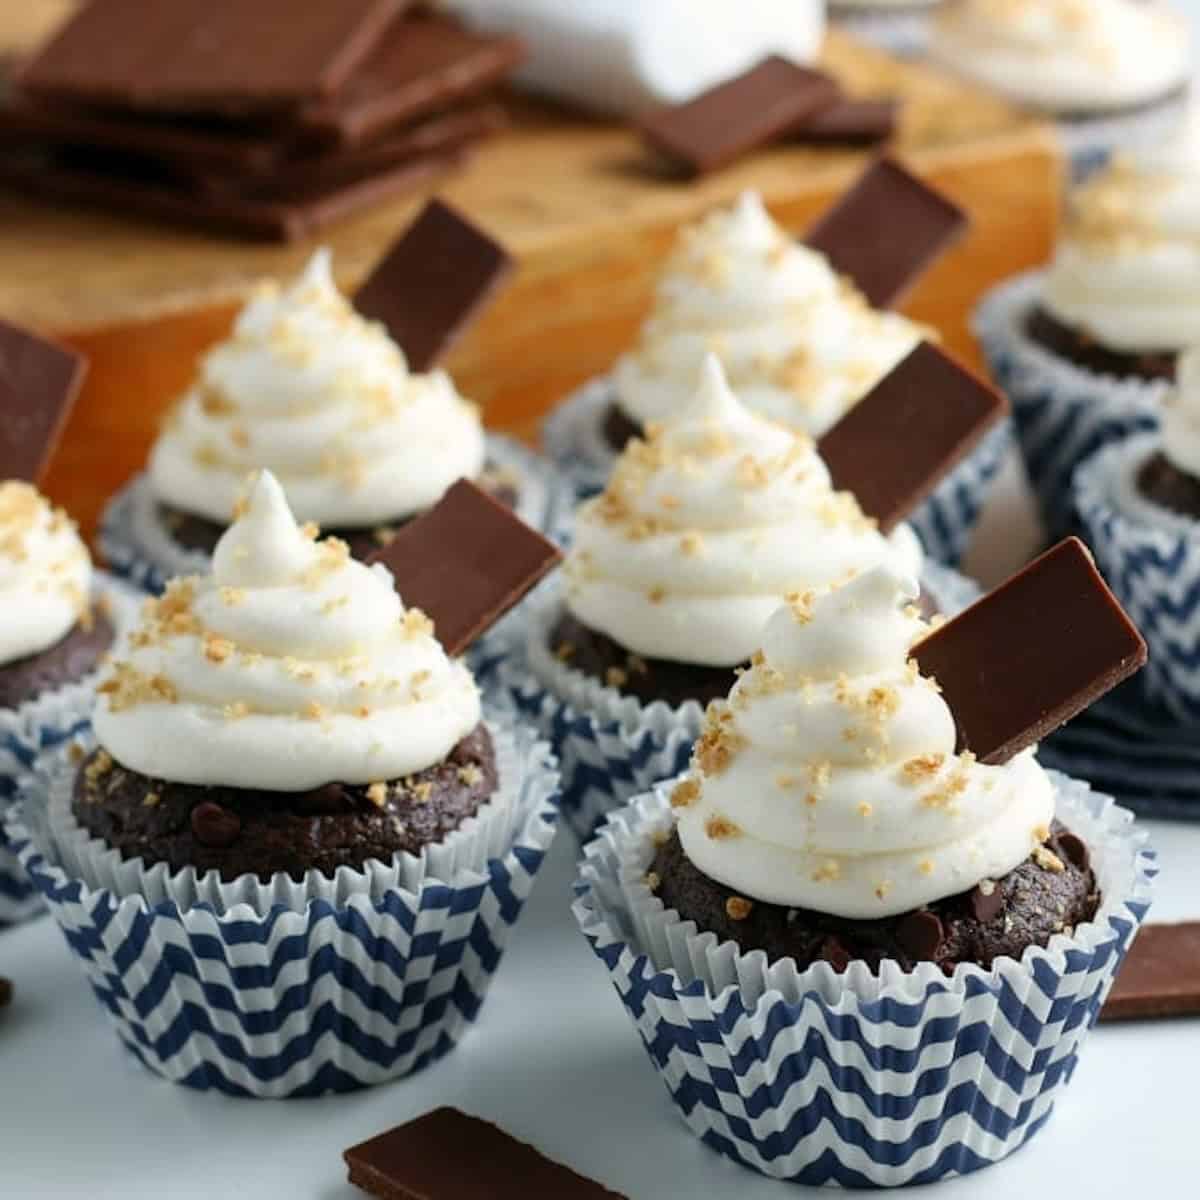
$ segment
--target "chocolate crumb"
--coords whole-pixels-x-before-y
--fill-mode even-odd
[[[203,802],[192,810],[190,820],[193,836],[204,845],[218,849],[227,848],[235,842],[241,830],[241,819],[232,811],[212,802]]]

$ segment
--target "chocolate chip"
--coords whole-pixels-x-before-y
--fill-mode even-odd
[[[241,822],[237,814],[213,802],[205,802],[196,806],[191,813],[190,823],[192,832],[197,841],[210,848],[221,849],[229,847],[239,836],[241,829]]]
[[[310,815],[322,815],[339,813],[345,810],[346,806],[343,786],[339,783],[331,783],[305,793],[297,797],[296,807],[300,812]]]
[[[922,910],[910,914],[901,921],[896,930],[896,939],[899,944],[914,960],[925,961],[933,959],[944,937],[943,925],[937,915],[928,911]]]
[[[825,938],[821,945],[818,953],[815,957],[827,962],[836,973],[843,973],[847,968],[851,959],[850,954],[837,938],[832,936]]]
[[[0,976],[0,1008],[4,1008],[11,1003],[13,992],[13,987],[11,981]]]
[[[1074,866],[1081,871],[1087,871],[1090,864],[1090,855],[1084,842],[1076,835],[1068,831],[1057,836],[1054,841],[1060,856],[1066,859]]]
[[[992,881],[985,881],[991,888],[990,892],[984,892],[982,883],[971,890],[968,897],[971,909],[975,919],[981,923],[986,923],[992,920],[1000,911],[1003,906],[1003,895],[999,885]]]

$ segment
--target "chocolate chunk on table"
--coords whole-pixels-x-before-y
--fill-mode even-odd
[[[643,115],[637,125],[644,141],[690,176],[713,171],[795,128],[809,115],[834,102],[840,94],[836,83],[826,74],[800,66],[782,57],[771,56],[744,74],[715,87],[683,104],[656,109]]]
[[[305,105],[295,116],[295,130],[342,146],[357,145],[403,123],[444,110],[465,99],[478,96],[500,83],[524,58],[524,46],[514,38],[478,35],[442,18],[426,15],[394,21],[359,69],[335,97]]]
[[[1176,924],[1150,924],[1142,927],[1128,953],[1100,1015],[1101,1021],[1109,1021],[1186,1016],[1200,1016],[1200,920]]]
[[[444,1106],[344,1151],[350,1182],[381,1200],[567,1200],[623,1200],[618,1194],[545,1157],[534,1147],[516,1140],[493,1124]]]
[[[403,350],[412,370],[421,372],[429,370],[461,334],[512,269],[512,260],[503,247],[445,203],[432,200],[361,285],[354,298],[355,307],[366,318],[380,321]]]
[[[244,113],[285,110],[336,91],[370,52],[405,0],[213,0],[96,0],[82,7],[22,70],[19,84],[31,94],[62,100],[150,110]]]
[[[13,324],[0,320],[0,480],[17,479],[37,483],[49,462],[73,406],[86,372],[86,361],[73,351]]]
[[[387,565],[406,607],[420,609],[434,621],[436,635],[449,655],[457,656],[513,606],[563,558],[559,548],[524,523],[511,510],[469,481],[461,480],[452,486],[434,508],[403,526],[388,545],[370,561]]]
[[[964,234],[970,221],[963,210],[888,157],[880,156],[851,188],[813,227],[804,240],[809,247],[824,254],[837,271],[848,276],[874,307],[885,308],[896,304],[935,260]]]
[[[842,97],[831,104],[808,116],[791,132],[789,140],[799,143],[857,145],[876,143],[888,140],[896,133],[900,109],[899,101],[888,99],[858,99]]]
[[[936,679],[958,725],[960,745],[986,763],[1003,763],[1055,730],[1144,665],[1147,654],[1145,642],[1099,574],[1088,550],[1079,539],[1069,537],[916,645],[912,652],[923,674]]]
[[[836,489],[853,492],[865,513],[878,521],[881,531],[887,534],[928,495],[940,481],[1008,411],[1008,403],[1002,394],[926,341],[917,347],[819,440],[819,451],[830,471]]]

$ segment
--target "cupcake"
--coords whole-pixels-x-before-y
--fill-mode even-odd
[[[715,211],[683,233],[659,285],[656,303],[635,347],[617,361],[609,378],[592,383],[553,413],[546,427],[547,448],[585,495],[602,488],[621,449],[651,426],[683,413],[694,394],[695,365],[707,351],[717,354],[735,390],[752,410],[812,436],[821,436],[919,344],[935,334],[897,314],[873,310],[850,282],[836,274],[825,257],[795,240],[772,220],[756,192],[744,192],[732,208]],[[913,518],[930,555],[951,563],[961,556],[987,484],[1002,459],[1004,440],[993,437],[959,467]]]
[[[364,1085],[411,1071],[448,1049],[474,1014],[553,834],[555,781],[543,746],[511,727],[484,718],[477,686],[463,663],[447,658],[426,615],[404,607],[385,568],[355,562],[345,543],[297,526],[275,477],[262,473],[243,512],[217,544],[210,575],[174,580],[100,682],[92,737],[82,757],[62,751],[41,756],[6,829],[27,870],[72,938],[120,1036],[152,1070],[189,1085],[260,1096],[300,1095]],[[139,973],[109,974],[113,960],[139,963]]]
[[[1200,721],[1200,350],[1191,349],[1179,356],[1178,381],[1163,403],[1161,431],[1136,434],[1110,443],[1080,465],[1073,478],[1076,508],[1099,562],[1113,588],[1143,630],[1151,652],[1143,678],[1146,691],[1184,725]]]
[[[1052,538],[1073,527],[1069,478],[1077,463],[1109,440],[1158,426],[1160,402],[1173,375],[1178,351],[1200,341],[1200,222],[1194,213],[1200,189],[1200,115],[1192,113],[1171,138],[1156,146],[1117,156],[1073,194],[1054,259],[1047,270],[1018,277],[987,296],[975,324],[994,374],[1013,402],[1016,429],[1030,479]]]
[[[933,15],[943,0],[829,0],[832,21],[855,36],[892,53],[906,57],[921,55],[927,48]]]
[[[356,558],[365,558],[385,544],[394,528],[431,507],[457,478],[478,479],[535,525],[546,518],[548,478],[533,455],[505,439],[485,436],[477,407],[463,400],[445,371],[415,374],[408,369],[403,352],[382,327],[359,316],[333,282],[329,251],[320,249],[290,286],[263,285],[238,316],[231,335],[203,357],[193,383],[174,407],[150,455],[148,470],[115,499],[104,521],[103,549],[116,566],[145,580],[156,591],[169,575],[202,571],[229,522],[248,475],[262,465],[274,471],[299,519],[316,522],[346,542]]]
[[[992,767],[956,750],[956,723],[934,680],[922,676],[909,650],[927,629],[914,606],[916,583],[883,565],[830,592],[795,596],[769,620],[751,666],[707,716],[689,772],[624,809],[588,850],[577,888],[576,916],[611,976],[691,1129],[717,1150],[769,1175],[811,1184],[890,1185],[924,1182],[986,1166],[1017,1148],[1046,1121],[1148,902],[1149,861],[1121,812],[1080,784],[1042,770],[1031,750]]]
[[[695,396],[679,416],[626,445],[604,492],[581,505],[559,586],[532,608],[525,633],[524,661],[510,681],[519,703],[558,747],[564,775],[563,808],[569,822],[584,839],[604,815],[639,789],[682,769],[709,702],[725,696],[759,644],[763,625],[786,594],[829,588],[882,563],[916,577],[923,567],[920,545],[911,528],[902,524],[885,537],[851,494],[834,490],[813,439],[753,412],[734,395],[715,356],[709,355]]]
[[[939,10],[928,46],[931,60],[999,92],[1012,101],[1056,117],[1068,146],[1077,155],[1150,140],[1178,112],[1174,101],[1185,92],[1192,73],[1190,37],[1186,20],[1158,0],[959,0]]]
[[[136,608],[130,595],[108,578],[94,574],[89,555],[72,521],[26,482],[13,480],[0,482],[0,695],[0,814],[12,798],[17,774],[27,766],[40,746],[57,744],[89,719],[96,673],[122,625],[128,625]],[[30,883],[11,855],[0,846],[0,925],[27,916],[36,906]]]

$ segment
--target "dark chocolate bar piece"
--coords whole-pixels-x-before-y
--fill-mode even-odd
[[[195,0],[95,0],[83,6],[20,72],[20,85],[31,94],[63,100],[160,111],[250,113],[291,109],[305,101],[333,94],[367,56],[398,11],[404,0]]]
[[[512,260],[501,245],[446,204],[436,199],[429,202],[417,219],[392,247],[355,294],[355,307],[367,318],[380,321],[403,350],[413,371],[425,372],[435,365],[478,313],[511,270]]]
[[[911,651],[923,674],[935,678],[956,720],[961,747],[988,764],[1004,763],[1061,726],[1144,665],[1147,645],[1098,572],[1086,546],[1074,536],[1059,543],[993,591],[918,643]]]
[[[643,115],[637,123],[643,140],[689,175],[703,174],[717,169],[797,127],[807,116],[834,102],[840,93],[835,82],[825,73],[805,68],[779,56],[771,56],[744,74],[711,89],[683,104],[656,109]]]
[[[0,481],[14,479],[37,483],[49,462],[71,411],[86,373],[86,361],[73,351],[13,324],[0,320]]]
[[[1100,1021],[1110,1021],[1188,1016],[1200,1016],[1200,920],[1175,924],[1152,924],[1143,926],[1137,935],[1118,974],[1100,1014]]]
[[[971,373],[931,343],[922,342],[819,440],[819,451],[829,469],[835,488],[853,493],[866,514],[876,519],[882,532],[889,534],[978,443],[1008,410],[1008,402],[998,390]]]
[[[891,99],[855,99],[843,96],[832,104],[806,117],[791,133],[790,141],[820,145],[863,145],[886,141],[896,134],[901,103]]]
[[[400,124],[444,110],[465,99],[480,96],[506,78],[524,57],[524,47],[518,39],[474,34],[443,18],[426,15],[395,21],[344,88],[334,97],[304,106],[294,118],[297,131],[343,146],[358,145]]]
[[[350,1182],[380,1200],[533,1200],[544,1197],[556,1200],[623,1200],[618,1194],[545,1157],[533,1147],[515,1139],[491,1123],[444,1106],[344,1151]]]
[[[121,172],[50,155],[0,155],[0,182],[26,193],[58,202],[83,202],[127,215],[133,214],[252,239],[286,241],[302,238],[374,204],[421,188],[451,170],[461,159],[457,153],[403,162],[390,170],[335,187],[319,186],[307,188],[284,197],[261,197],[252,191],[207,194],[167,172],[149,166]]]
[[[824,254],[837,272],[847,275],[874,307],[887,309],[898,302],[941,254],[964,234],[969,222],[964,211],[887,156],[878,157],[848,192],[817,221],[804,240],[809,247]]]
[[[392,573],[398,591],[407,607],[418,608],[433,620],[438,638],[449,655],[456,657],[511,608],[563,558],[559,548],[524,523],[510,509],[468,480],[459,480],[431,510],[405,524],[371,562],[382,562]]]

